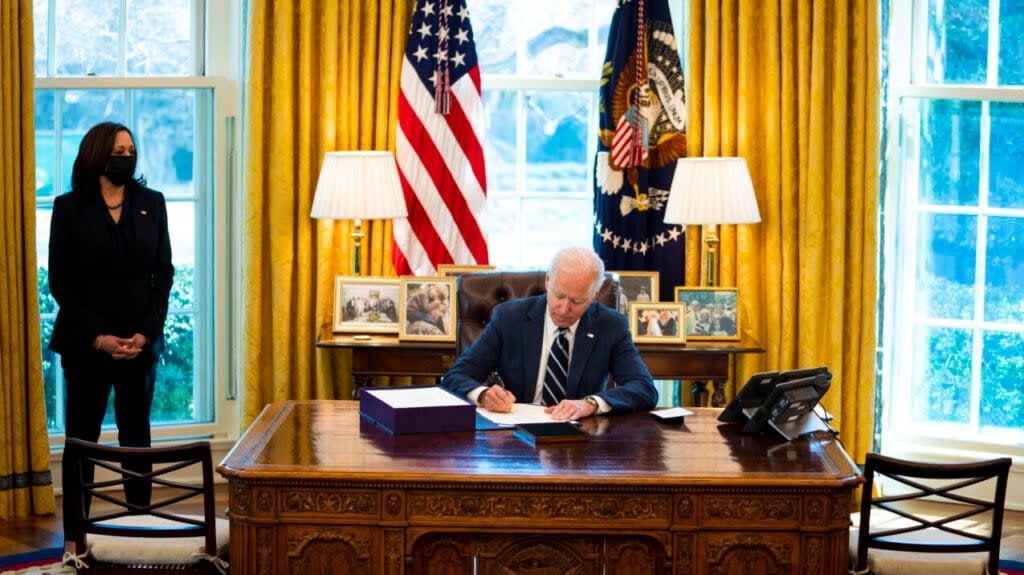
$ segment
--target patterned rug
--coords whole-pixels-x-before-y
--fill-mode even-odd
[[[1024,562],[1009,560],[1000,560],[1000,571],[1001,575],[1024,575]]]
[[[74,570],[65,570],[61,565],[62,548],[56,547],[0,557],[0,575],[27,574],[37,575],[74,573]]]
[[[16,568],[0,571],[0,575],[72,575],[76,572],[73,567],[64,567],[58,560],[58,562],[20,568]]]

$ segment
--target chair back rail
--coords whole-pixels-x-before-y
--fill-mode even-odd
[[[88,535],[157,539],[202,537],[204,554],[214,557],[218,553],[212,457],[209,442],[202,441],[181,445],[143,448],[108,446],[69,437],[66,441],[63,462],[65,469],[64,496],[71,499],[64,517],[65,539],[73,542],[77,553],[87,550]],[[145,557],[139,557],[135,564],[90,562],[89,573],[120,572],[126,569],[143,569],[149,573],[167,570],[183,574],[182,566],[149,565]],[[122,489],[128,482],[144,482],[162,488],[153,495],[160,498],[143,505],[129,502]],[[201,473],[201,486],[174,479],[171,474],[191,468]],[[113,473],[113,479],[86,480],[88,467],[104,469]],[[181,505],[198,503],[202,504],[202,516],[188,514]],[[209,562],[202,561],[189,566],[195,572],[211,572]],[[132,469],[140,463],[152,464],[151,472],[139,472]],[[103,509],[94,509],[93,499],[105,502]],[[137,524],[141,517],[147,524]]]
[[[954,553],[985,552],[988,556],[987,574],[997,575],[1006,490],[1012,460],[1007,457],[983,461],[960,463],[930,463],[905,460],[870,452],[866,457],[860,515],[855,571],[866,571],[871,549],[924,553]],[[934,518],[926,513],[910,511],[896,504],[926,498],[964,505],[964,510]],[[871,529],[872,510],[883,510],[905,519],[905,524],[889,528]],[[876,477],[884,477],[910,488],[911,492],[882,496],[874,496]],[[975,518],[982,521],[985,515],[990,516],[988,533],[980,533],[957,526],[966,519]],[[995,480],[988,498],[957,492],[968,487]],[[950,540],[927,540],[930,535],[949,536]],[[918,535],[918,540],[908,537]]]

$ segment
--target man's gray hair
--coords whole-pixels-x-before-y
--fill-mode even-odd
[[[554,255],[549,266],[548,275],[553,283],[558,272],[561,271],[572,274],[592,274],[593,278],[589,295],[592,297],[596,295],[604,281],[605,269],[604,263],[591,248],[579,246],[562,248]]]

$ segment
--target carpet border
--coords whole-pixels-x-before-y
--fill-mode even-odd
[[[38,549],[31,551],[13,554],[4,556],[0,556],[0,569],[6,571],[13,567],[16,568],[22,568],[34,566],[40,562],[60,562],[63,552],[63,547],[49,547],[51,548]]]

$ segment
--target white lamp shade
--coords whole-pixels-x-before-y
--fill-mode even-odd
[[[692,225],[715,224],[736,224],[755,223],[761,220],[750,175],[744,157],[708,157],[704,158],[683,158],[677,162],[664,217],[664,223]]]
[[[325,153],[310,214],[312,218],[352,220],[401,218],[408,215],[393,153],[386,151],[337,151]]]

